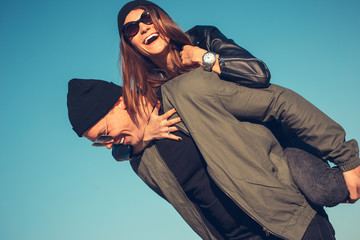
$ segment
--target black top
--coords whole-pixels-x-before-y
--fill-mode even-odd
[[[205,218],[205,221],[211,230],[213,233],[216,228],[215,236],[219,234],[225,239],[245,239],[259,234],[263,234],[261,227],[253,220],[249,217],[228,197],[223,193],[210,177],[206,169],[206,163],[195,144],[193,139],[180,131],[174,133],[183,139],[179,142],[168,139],[160,140],[155,142],[159,152],[169,168],[175,176],[181,186],[188,197],[200,210]]]

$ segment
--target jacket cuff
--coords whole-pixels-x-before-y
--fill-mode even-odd
[[[360,166],[360,159],[354,158],[356,159],[351,160],[347,162],[345,163],[347,164],[340,164],[338,165],[339,169],[343,172],[349,171],[359,166]]]
[[[270,73],[267,68],[265,64],[261,61],[255,58],[251,59],[242,59],[241,62],[239,58],[222,56],[218,57],[221,74],[219,76],[220,78],[237,83],[244,86],[255,88],[263,88],[269,86],[270,78]]]

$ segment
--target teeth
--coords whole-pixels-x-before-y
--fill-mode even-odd
[[[151,39],[153,37],[157,37],[160,35],[157,33],[155,33],[150,35],[145,39],[144,43],[147,44],[150,38]]]
[[[123,137],[120,142],[120,144],[123,144],[125,142],[125,138]]]

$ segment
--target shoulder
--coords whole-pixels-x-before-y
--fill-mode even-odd
[[[195,91],[199,91],[197,90],[202,89],[207,85],[206,82],[209,78],[211,74],[210,73],[205,71],[200,67],[196,69],[186,73],[180,75],[174,78],[162,85],[161,90],[162,88],[162,92],[167,92],[172,95],[175,94],[182,93],[187,93]]]
[[[208,25],[197,25],[187,31],[186,34],[190,37],[191,41],[194,45],[199,45],[201,41],[202,41],[209,37],[215,33],[220,33],[219,29],[217,27]]]
[[[199,32],[210,31],[215,29],[218,30],[218,28],[214,26],[208,25],[195,25],[195,26],[188,30],[186,33],[195,32]]]
[[[217,27],[209,25],[197,25],[187,31],[186,32],[187,35],[192,36],[197,36],[201,35],[208,34],[214,31],[219,31],[219,29]]]
[[[222,95],[229,92],[229,88],[232,92],[234,89],[234,83],[222,81],[219,77],[217,73],[204,71],[202,67],[199,68],[174,78],[166,83],[161,87],[163,95],[165,95],[171,98],[177,96],[180,98],[193,98],[194,96],[204,98],[211,96],[218,95],[218,93],[222,93],[219,95]]]

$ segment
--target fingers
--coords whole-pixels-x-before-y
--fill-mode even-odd
[[[360,189],[354,189],[354,190],[350,192],[349,201],[348,199],[349,203],[354,203],[359,200],[360,196]]]
[[[348,203],[355,203],[360,197],[360,166],[359,166],[354,169],[347,171],[343,172],[344,178],[348,189],[350,194],[349,196]]]
[[[167,127],[167,135],[170,135],[171,132],[174,132],[180,130],[176,127],[175,126],[171,127]]]
[[[170,134],[165,137],[165,138],[174,140],[179,141],[183,140],[182,139],[182,138],[177,136],[173,134]]]
[[[152,138],[153,139],[159,139],[157,140],[166,139],[170,139],[178,141],[181,141],[182,139],[182,138],[173,134],[170,133],[173,132],[180,130],[176,127],[167,127],[165,132],[164,130],[162,133],[157,135],[156,137]]]
[[[173,127],[169,127],[168,130],[168,132],[174,132],[180,130],[176,127],[174,125]]]
[[[181,122],[181,118],[179,117],[172,119],[167,121],[168,126],[174,125],[175,124]]]
[[[152,111],[152,114],[156,115],[157,117],[158,115],[161,104],[159,100],[156,105],[154,107]]]
[[[162,115],[163,119],[167,119],[171,117],[175,112],[176,114],[176,111],[174,107],[173,109],[171,109]]]
[[[179,53],[182,64],[186,65],[186,62],[184,57],[183,56],[183,51],[182,51]]]
[[[352,204],[356,202],[358,199],[351,199],[351,196],[350,199],[345,202],[351,204]]]

